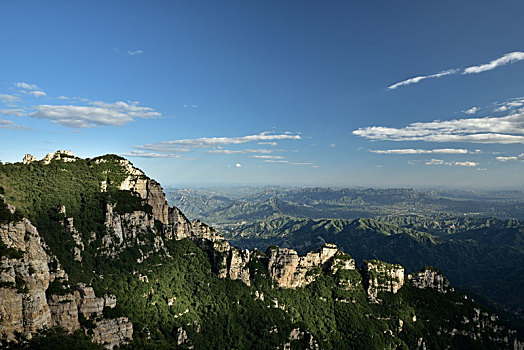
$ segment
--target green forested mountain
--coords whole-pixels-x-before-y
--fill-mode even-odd
[[[232,234],[228,234],[233,243],[241,247],[249,248],[258,247],[262,249],[273,244],[296,249],[301,253],[320,247],[324,242],[333,242],[343,249],[352,253],[357,262],[367,258],[373,258],[401,264],[410,271],[414,271],[425,265],[438,266],[454,285],[465,287],[521,313],[524,308],[524,224],[516,220],[481,219],[469,218],[437,220],[433,218],[411,217],[385,217],[377,219],[360,219],[352,220],[330,219],[320,220],[284,218],[262,221],[257,223],[238,226]]]
[[[448,285],[444,277],[433,267],[407,276],[402,266],[372,260],[378,255],[341,250],[330,244],[323,244],[318,251],[300,257],[294,250],[270,246],[263,250],[244,251],[232,247],[213,229],[197,221],[190,222],[176,207],[168,207],[160,185],[122,158],[110,155],[91,159],[81,159],[67,153],[58,152],[41,161],[0,165],[0,239],[0,335],[0,345],[6,348],[48,349],[53,348],[96,348],[90,339],[110,348],[117,346],[136,349],[207,348],[230,349],[320,348],[325,349],[446,348],[510,348],[519,343],[519,336],[490,311]],[[362,236],[380,227],[385,237],[414,237],[412,241],[431,239],[438,245],[440,236],[425,236],[414,229],[368,220],[352,221]],[[321,228],[335,238],[343,231],[344,221],[333,221],[333,228],[320,221],[309,228]],[[504,224],[518,238],[519,223]],[[267,239],[279,238],[279,226],[275,225]],[[38,332],[49,326],[51,331]]]

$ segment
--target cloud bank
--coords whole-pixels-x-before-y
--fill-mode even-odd
[[[444,121],[422,122],[411,123],[407,126],[399,128],[395,128],[382,126],[374,126],[362,128],[353,131],[353,134],[362,137],[372,140],[403,141],[451,142],[490,143],[510,144],[515,143],[524,143],[524,111],[520,111],[501,117],[467,118]]]
[[[430,160],[425,162],[425,164],[430,166],[433,165],[439,165],[456,166],[471,167],[475,167],[479,165],[479,163],[478,162],[468,161],[456,161],[446,162],[442,160],[438,159],[432,159]]]
[[[87,128],[101,126],[120,126],[130,122],[137,118],[153,118],[160,117],[161,113],[157,112],[152,108],[139,106],[137,102],[124,102],[120,101],[112,104],[99,101],[95,101],[89,106],[65,105],[40,105],[35,107],[35,112],[28,115],[29,117],[48,120],[54,123],[73,128]]]
[[[369,150],[370,152],[378,154],[406,154],[410,155],[415,154],[466,154],[471,153],[468,149],[464,149],[444,148],[446,149],[399,149],[377,150]]]
[[[209,137],[190,139],[185,139],[157,142],[159,143],[148,144],[135,147],[144,150],[154,150],[156,151],[173,149],[173,147],[193,148],[208,148],[229,145],[237,145],[252,142],[260,141],[283,140],[300,140],[302,136],[289,132],[278,134],[274,134],[267,132],[263,132],[258,134],[238,137]],[[210,152],[213,153],[226,153],[220,151]]]

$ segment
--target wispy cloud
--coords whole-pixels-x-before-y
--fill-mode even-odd
[[[524,60],[524,52],[517,51],[515,52],[508,53],[498,58],[493,60],[486,64],[472,66],[465,68],[462,72],[463,75],[472,74],[476,74],[492,70],[504,65],[514,63],[519,61]],[[455,74],[462,69],[452,69],[429,75],[423,75],[408,79],[394,84],[388,87],[388,89],[392,90],[402,86],[419,83],[420,81],[431,78],[438,78]]]
[[[256,153],[267,154],[272,153],[278,151],[283,151],[281,150],[260,149],[252,149],[236,150],[220,149],[216,149],[214,150],[210,150],[205,152],[205,153],[214,154],[241,154]]]
[[[249,157],[252,157],[250,158],[263,159],[274,159],[272,160],[279,159],[284,159],[287,157],[275,155],[254,155]]]
[[[521,155],[515,156],[497,156],[496,159],[497,161],[504,162],[515,161],[520,160],[524,160],[524,153],[519,154]]]
[[[450,163],[452,164],[450,165],[457,166],[474,167],[478,166],[479,164],[478,162],[468,161],[454,161]]]
[[[471,108],[467,110],[463,111],[465,113],[471,115],[475,114],[479,109],[479,108],[474,106],[474,107]]]
[[[444,71],[435,74],[422,76],[419,76],[402,81],[399,82],[392,85],[387,88],[391,90],[392,90],[402,86],[419,83],[421,81],[427,79],[434,78],[438,78],[454,74],[458,72],[458,69],[452,69]]]
[[[371,152],[378,154],[396,154],[400,155],[409,154],[407,155],[416,154],[464,154],[473,153],[466,149],[445,148],[443,149],[399,149],[377,150],[368,150]],[[477,153],[479,152],[474,152]]]
[[[470,66],[464,70],[463,74],[475,74],[487,71],[492,70],[500,66],[524,60],[524,52],[520,52],[512,52],[505,55],[501,57],[491,61],[489,63],[475,66]]]
[[[315,165],[315,163],[311,162],[293,162],[288,164],[295,165]]]
[[[161,113],[157,112],[152,108],[139,106],[137,102],[125,102],[107,103],[99,101],[95,101],[89,106],[65,105],[40,105],[35,107],[35,112],[28,115],[29,117],[48,120],[54,123],[73,128],[86,128],[100,126],[118,126],[123,125],[132,121],[136,118],[153,118],[161,116]]]
[[[277,144],[277,142],[258,142],[259,146],[260,145],[276,146]]]
[[[116,54],[124,56],[134,56],[141,55],[145,53],[144,50],[140,49],[134,50],[121,51],[121,50],[117,48],[113,48],[113,50]]]
[[[478,162],[468,161],[455,161],[445,162],[444,160],[438,159],[432,159],[430,160],[425,162],[425,164],[430,166],[433,165],[439,165],[456,166],[471,167],[475,167],[479,165],[479,163]]]
[[[21,130],[25,130],[29,129],[29,128],[15,123],[11,121],[2,119],[0,117],[0,128],[8,129]]]
[[[497,112],[504,112],[515,108],[519,108],[523,106],[524,106],[524,98],[522,97],[518,97],[520,98],[515,98],[496,105],[499,106],[494,110]]]
[[[443,121],[438,120],[431,122],[417,122],[401,128],[395,128],[380,126],[374,126],[362,128],[353,131],[353,134],[362,137],[372,140],[405,141],[451,142],[492,143],[510,144],[513,143],[524,143],[524,111],[520,111],[501,117],[468,118]]]
[[[13,85],[17,88],[22,90],[19,91],[25,94],[29,94],[35,97],[42,97],[47,95],[47,93],[45,92],[35,84],[31,84],[24,82],[18,82]]]
[[[18,88],[28,90],[42,90],[35,84],[30,84],[23,82],[18,82],[13,85]]]
[[[26,115],[23,109],[3,109],[5,110],[0,110],[0,113],[4,115],[14,115],[20,117],[24,116]]]
[[[47,93],[43,91],[37,90],[33,91],[21,91],[23,92],[34,96],[35,97],[40,97],[47,96]]]
[[[195,109],[199,107],[197,104],[184,104],[184,108],[193,109]]]
[[[264,162],[273,163],[287,163],[290,161],[286,160],[277,160],[268,159],[264,160]]]
[[[280,134],[275,134],[268,132],[262,132],[262,133],[237,137],[207,137],[191,139],[185,139],[157,142],[159,143],[148,144],[136,147],[145,150],[154,150],[158,151],[162,149],[170,150],[173,147],[196,148],[204,148],[228,145],[234,145],[243,144],[251,142],[274,140],[300,140],[302,136],[288,132]]]
[[[120,155],[125,156],[133,157],[148,158],[169,158],[186,159],[177,154],[167,153],[156,153],[140,151],[133,151],[129,153],[123,153]]]
[[[5,104],[11,105],[12,104],[20,100],[20,99],[18,96],[6,94],[0,94],[0,100]]]
[[[132,56],[139,55],[145,54],[144,53],[144,51],[140,49],[138,50],[129,50],[127,51],[128,55]]]

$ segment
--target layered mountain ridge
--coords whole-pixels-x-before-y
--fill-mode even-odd
[[[0,331],[12,347],[18,331],[29,338],[45,327],[61,327],[70,332],[80,330],[96,342],[108,348],[125,345],[141,347],[151,344],[157,346],[191,348],[214,343],[204,337],[220,328],[231,334],[239,320],[253,315],[243,315],[248,309],[263,316],[262,326],[249,325],[240,336],[243,347],[286,348],[300,343],[310,348],[320,348],[369,342],[373,347],[392,346],[423,347],[438,343],[492,345],[503,348],[524,348],[517,334],[499,322],[498,318],[453,289],[438,270],[429,267],[407,276],[402,266],[366,259],[358,269],[353,258],[328,242],[318,250],[301,256],[293,249],[270,246],[265,252],[234,248],[217,231],[197,220],[189,221],[179,209],[168,205],[161,186],[123,158],[111,155],[88,159],[78,158],[68,151],[58,151],[39,161],[27,154],[22,163],[0,165],[0,184],[3,194],[1,201],[16,205],[17,209],[5,203],[0,226],[2,249],[0,280]],[[440,302],[455,306],[461,312],[435,316],[431,310]],[[321,325],[313,325],[314,319],[308,304],[323,306],[327,312]],[[179,291],[181,285],[190,286],[192,293]],[[237,341],[229,339],[222,347],[229,347]],[[219,299],[206,300],[205,291]],[[419,318],[435,321],[428,326]],[[140,319],[146,315],[154,315],[150,321]],[[366,339],[369,334],[377,334],[376,339]],[[169,320],[159,316],[168,311]],[[200,274],[203,278],[193,279],[194,274]],[[155,321],[159,331],[152,330]]]

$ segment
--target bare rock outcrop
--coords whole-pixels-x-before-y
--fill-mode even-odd
[[[446,293],[450,290],[449,282],[445,277],[440,270],[430,267],[426,267],[419,272],[413,273],[408,275],[408,280],[410,280],[415,287],[423,289],[426,288],[430,288],[435,289],[441,293]]]
[[[51,321],[51,314],[46,299],[45,292],[49,284],[49,276],[48,257],[45,251],[40,237],[35,227],[28,220],[24,219],[19,222],[0,226],[0,236],[1,244],[5,246],[10,254],[1,257],[0,266],[0,332],[6,335],[8,339],[13,339],[15,331],[27,336],[44,326],[49,325]]]
[[[314,339],[311,333],[307,331],[303,331],[299,328],[294,328],[290,333],[288,338],[288,342],[285,343],[282,348],[284,350],[288,350],[292,349],[292,341],[298,341],[302,342],[302,348],[310,350],[315,350],[320,349],[318,342]]]
[[[78,317],[78,306],[74,294],[71,293],[63,295],[51,295],[47,302],[49,306],[51,313],[51,320],[50,327],[57,326],[62,327],[70,332],[74,331],[80,328],[80,325]]]
[[[391,264],[376,260],[368,260],[363,262],[362,271],[364,284],[369,300],[373,302],[381,302],[378,298],[378,292],[386,292],[397,293],[404,283],[404,269],[402,266],[395,264]]]
[[[48,164],[53,160],[60,160],[64,162],[73,162],[77,160],[77,158],[71,151],[67,150],[59,150],[53,153],[49,153],[41,160],[45,163],[43,164]]]
[[[272,247],[268,248],[268,270],[273,281],[278,287],[285,288],[296,288],[303,287],[314,281],[316,276],[313,270],[316,267],[323,269],[328,268],[332,265],[328,264],[339,250],[334,244],[327,244],[316,252],[310,252],[303,256],[299,256],[295,250],[286,248]]]
[[[141,198],[145,199],[147,203],[152,207],[153,214],[155,218],[164,224],[168,225],[169,207],[165,195],[161,186],[158,182],[149,178],[140,170],[132,165],[128,160],[122,159],[120,163],[127,173],[128,175],[124,181],[120,185],[120,190],[127,190],[135,192],[139,194]]]
[[[148,244],[151,239],[153,241],[154,250],[143,252],[142,260],[151,253],[159,251],[163,247],[162,236],[154,234],[155,228],[155,219],[152,215],[142,211],[136,211],[120,214],[115,211],[115,205],[109,203],[106,208],[106,217],[105,219],[106,233],[102,238],[103,249],[102,254],[109,256],[114,257],[124,249],[135,245],[142,246]]]
[[[23,164],[29,164],[33,162],[37,161],[37,158],[34,156],[30,154],[26,154],[23,159]]]
[[[128,343],[132,339],[133,331],[132,323],[125,317],[120,317],[115,319],[104,319],[95,322],[95,326],[92,337],[94,341],[105,346],[108,349],[112,349],[116,346]]]
[[[5,336],[8,341],[13,341],[17,332],[28,338],[45,327],[60,327],[72,332],[80,328],[79,313],[83,314],[86,319],[97,318],[96,327],[93,334],[93,340],[103,343],[110,348],[132,338],[132,325],[126,318],[112,319],[103,319],[103,307],[116,307],[116,297],[112,295],[105,295],[101,297],[96,297],[93,288],[84,284],[79,284],[75,292],[71,292],[67,284],[68,276],[62,268],[57,258],[49,253],[47,246],[34,226],[26,218],[21,221],[0,226],[0,243],[3,251],[0,262],[0,336]],[[60,289],[50,293],[50,283],[57,283]],[[13,211],[14,207],[8,207]]]

